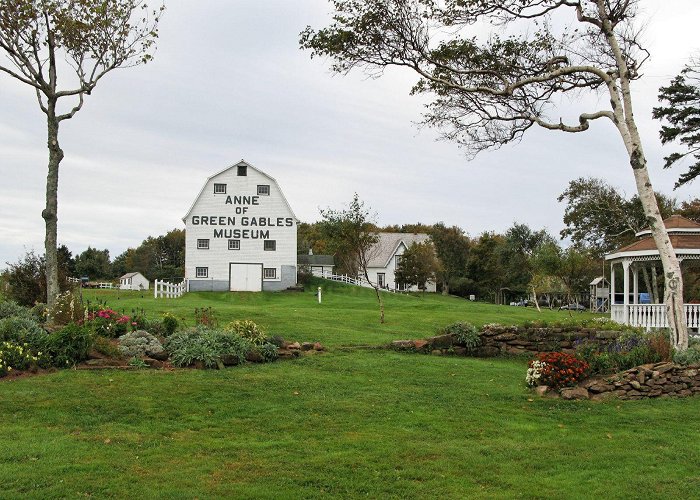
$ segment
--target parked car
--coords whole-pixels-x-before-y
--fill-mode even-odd
[[[581,304],[578,304],[572,303],[567,305],[563,305],[558,309],[561,310],[570,310],[582,312],[587,310],[587,308]]]

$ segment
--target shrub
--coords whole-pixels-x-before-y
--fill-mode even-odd
[[[165,336],[169,336],[173,334],[177,330],[178,326],[178,321],[173,315],[169,313],[165,313],[161,322],[164,332],[163,332]]]
[[[147,332],[142,330],[138,330],[126,334],[119,337],[119,350],[125,357],[138,357],[158,355],[164,352],[163,346],[154,336]]]
[[[256,348],[260,354],[264,362],[272,362],[278,359],[278,346],[271,343],[265,343],[260,346]]]
[[[41,365],[42,359],[46,356],[41,352],[33,352],[30,346],[26,343],[17,343],[5,341],[0,344],[0,377],[4,376],[13,370],[26,370],[33,366]]]
[[[240,363],[244,361],[246,354],[250,351],[251,345],[247,340],[232,332],[210,329],[200,326],[189,330],[180,331],[175,333],[167,339],[165,347],[169,354],[171,362],[176,366],[185,367],[200,361],[207,368],[219,368],[223,366],[222,357],[233,357]]]
[[[285,341],[283,337],[279,335],[273,335],[267,339],[267,343],[273,344],[274,345],[279,348],[283,348],[285,344]]]
[[[51,322],[56,325],[66,325],[70,323],[80,323],[84,321],[86,316],[86,310],[82,302],[82,298],[79,293],[69,290],[57,295],[55,303],[48,313]]]
[[[589,366],[587,362],[572,355],[561,352],[550,352],[548,353],[540,353],[537,357],[537,359],[530,362],[528,371],[534,369],[538,370],[541,373],[537,379],[540,384],[556,388],[572,386],[584,379],[588,376]]]
[[[88,314],[88,321],[97,335],[116,338],[126,333],[130,318],[115,311],[109,308],[100,307],[95,311]]]
[[[94,334],[88,326],[71,323],[59,330],[48,335],[46,339],[46,351],[50,357],[53,365],[60,367],[70,366],[86,359],[94,341]]]
[[[47,333],[34,319],[27,317],[14,316],[0,320],[0,340],[9,341],[19,343],[27,343],[36,351],[44,349]]]
[[[195,318],[195,324],[210,328],[214,328],[218,326],[218,321],[216,317],[215,312],[210,306],[206,308],[195,308],[194,314]]]
[[[583,359],[589,364],[591,372],[595,374],[604,374],[618,372],[644,364],[660,362],[663,358],[664,343],[663,339],[645,335],[635,331],[625,332],[616,342],[603,347],[587,339],[577,344],[576,349],[577,355]]]
[[[32,317],[30,310],[12,301],[0,301],[0,319],[15,317],[30,318]]]
[[[253,344],[259,346],[264,344],[267,340],[265,331],[254,322],[250,320],[241,321],[237,320],[230,323],[226,326],[225,330],[245,338]]]
[[[141,359],[137,357],[133,357],[128,362],[129,366],[131,366],[140,369],[147,368],[150,366]]]
[[[120,358],[122,355],[120,349],[109,340],[108,338],[100,336],[96,336],[92,348],[99,353],[112,358]]]
[[[150,330],[150,323],[143,313],[133,313],[132,310],[132,315],[128,323],[131,331]]]
[[[672,350],[668,332],[663,330],[652,334],[649,338],[650,348],[655,352],[662,361],[668,361],[672,359]]]
[[[481,345],[482,341],[477,328],[473,324],[462,322],[456,322],[445,327],[442,331],[445,334],[451,334],[455,336],[459,344],[464,345],[470,353]]]
[[[700,364],[700,346],[696,344],[690,346],[684,351],[677,351],[673,353],[673,361],[679,365],[683,365]]]

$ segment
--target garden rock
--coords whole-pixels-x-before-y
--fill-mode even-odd
[[[456,339],[455,335],[449,334],[444,334],[446,335],[441,335],[428,338],[427,341],[434,349],[443,348],[448,348],[452,346],[452,345],[456,343]]]
[[[304,351],[308,351],[313,349],[314,347],[314,343],[310,342],[303,342],[301,345],[301,350]]]
[[[264,360],[262,356],[258,351],[254,350],[250,351],[246,354],[246,360],[250,362],[260,363],[264,362]]]
[[[575,387],[571,388],[565,388],[560,390],[560,394],[563,400],[583,400],[589,398],[588,390],[583,387]]]

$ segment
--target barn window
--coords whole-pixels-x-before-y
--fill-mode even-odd
[[[247,166],[245,165],[238,165],[237,170],[237,175],[240,176],[247,176]]]
[[[270,186],[268,185],[258,185],[257,188],[257,194],[263,196],[269,196],[270,194]]]
[[[196,267],[196,277],[199,278],[207,278],[208,276],[208,267]]]
[[[231,250],[240,250],[240,240],[238,239],[229,239],[228,242],[228,249]]]
[[[264,268],[264,279],[276,279],[276,268]]]
[[[276,240],[264,240],[264,250],[267,251],[276,251]]]
[[[226,194],[226,189],[227,185],[225,184],[215,183],[214,186],[214,194]]]
[[[197,249],[209,249],[209,239],[198,239],[197,242]]]

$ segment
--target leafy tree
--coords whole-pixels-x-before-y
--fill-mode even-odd
[[[491,232],[484,232],[472,243],[467,264],[467,277],[472,280],[475,294],[480,297],[491,297],[496,304],[504,302],[503,294],[505,288],[510,288],[506,275],[503,271],[501,256],[506,243],[505,237]]]
[[[441,221],[432,227],[430,234],[440,265],[437,274],[437,278],[442,282],[442,292],[444,296],[450,293],[450,284],[457,278],[465,276],[466,272],[470,246],[470,241],[462,229],[457,226],[447,227]]]
[[[17,263],[6,263],[8,267],[3,274],[4,280],[7,285],[7,297],[21,305],[29,307],[37,303],[45,303],[47,298],[46,291],[46,283],[45,260],[43,255],[38,255],[33,251],[29,251]],[[65,245],[60,245],[57,250],[59,269],[59,284],[61,292],[71,287],[66,278],[74,276],[74,263],[71,253]]]
[[[318,222],[312,223],[308,223],[300,222],[297,227],[297,252],[300,254],[307,254],[310,248],[314,254],[319,255],[327,254],[327,244],[322,233]]]
[[[368,270],[368,265],[378,248],[379,237],[375,222],[375,217],[359,198],[356,192],[346,209],[338,210],[328,209],[320,211],[322,218],[320,224],[321,230],[327,242],[329,250],[336,256],[336,264],[341,270],[354,277],[362,274],[368,283],[374,288],[380,311],[380,323],[384,323],[384,304],[380,293],[378,284],[370,280]]]
[[[660,133],[662,144],[678,142],[688,149],[683,153],[675,152],[666,157],[664,168],[669,168],[684,159],[691,158],[693,163],[689,166],[688,171],[680,175],[674,189],[690,182],[700,175],[700,61],[695,61],[694,65],[688,65],[671,82],[669,86],[659,88],[658,98],[664,106],[653,108],[653,118],[665,121],[670,125],[662,125]]]
[[[695,199],[687,201],[682,202],[680,207],[677,213],[689,219],[700,223],[700,198],[695,198]]]
[[[435,281],[437,275],[440,270],[440,263],[437,257],[434,246],[429,242],[412,243],[410,247],[405,250],[395,272],[396,282],[411,286],[415,285],[420,290],[424,292],[427,288],[427,283],[431,281]]]
[[[332,57],[334,71],[344,73],[358,66],[377,73],[391,66],[410,68],[420,77],[412,92],[432,95],[424,122],[440,130],[444,138],[457,142],[471,155],[519,140],[534,125],[550,130],[574,133],[587,131],[594,120],[607,119],[616,129],[624,145],[647,221],[660,254],[667,286],[665,298],[673,345],[679,349],[687,349],[688,332],[678,291],[682,289],[681,269],[662,220],[649,175],[641,137],[633,115],[632,83],[639,78],[648,53],[643,47],[635,24],[638,0],[330,0],[335,9],[334,23],[318,31],[309,27],[300,35],[300,45],[314,55]],[[566,95],[576,94],[578,103],[589,102],[579,97],[584,90],[606,96],[595,101],[607,104],[599,109],[583,110],[574,124],[553,113]],[[497,25],[498,29],[481,38],[473,28],[474,23]],[[553,18],[576,27],[560,29],[548,21]]]
[[[109,252],[107,249],[101,250],[96,249],[89,246],[89,247],[75,258],[75,272],[81,277],[86,276],[93,280],[98,279],[111,279],[112,273]]]
[[[115,258],[112,264],[112,275],[117,277],[129,272],[140,272],[150,280],[159,279],[172,279],[184,276],[185,247],[185,231],[180,229],[174,229],[163,235],[147,238],[136,248],[130,248]]]
[[[560,232],[561,239],[570,237],[575,245],[583,245],[591,251],[596,258],[600,258],[618,248],[636,240],[635,234],[647,228],[648,224],[640,199],[636,195],[629,198],[602,179],[582,177],[569,182],[567,189],[558,197],[558,201],[566,203],[563,221],[567,227]],[[677,204],[675,199],[656,192],[657,200],[663,219],[676,212]]]
[[[157,26],[162,10],[150,12],[141,0],[3,0],[0,4],[0,55],[4,55],[4,60],[0,60],[0,71],[33,88],[41,110],[46,115],[49,153],[45,208],[42,213],[45,223],[45,243],[48,305],[52,306],[59,291],[57,244],[57,199],[59,167],[64,154],[58,142],[59,126],[63,121],[71,118],[82,108],[85,96],[90,95],[100,80],[113,69],[144,63],[151,59],[150,53],[157,36]],[[66,110],[59,109],[59,102],[71,101]],[[59,80],[67,85],[63,88],[59,88]]]

